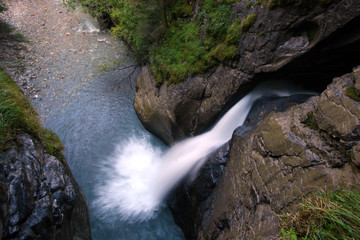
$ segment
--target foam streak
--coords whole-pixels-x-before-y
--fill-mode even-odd
[[[135,138],[118,147],[114,154],[110,159],[110,167],[104,168],[108,177],[96,189],[97,199],[95,205],[101,215],[108,219],[110,215],[119,217],[125,220],[139,221],[148,219],[152,217],[165,197],[171,190],[175,186],[188,174],[196,174],[198,170],[204,163],[207,156],[228,141],[231,137],[234,130],[243,124],[254,102],[261,97],[266,95],[289,96],[293,94],[309,94],[309,92],[302,91],[283,83],[277,84],[272,82],[267,84],[263,84],[256,88],[243,98],[227,112],[211,130],[201,135],[187,139],[176,144],[164,153],[153,147],[144,139],[139,139]]]

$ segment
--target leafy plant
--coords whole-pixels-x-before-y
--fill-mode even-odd
[[[298,239],[296,234],[293,228],[288,229],[290,230],[285,230],[283,227],[281,230],[281,239],[286,240],[296,240]]]

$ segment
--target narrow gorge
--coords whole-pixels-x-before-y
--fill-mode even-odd
[[[6,137],[6,124],[0,149],[0,239],[155,239],[287,239],[281,231],[284,227],[279,216],[294,213],[302,199],[322,189],[333,191],[345,189],[359,191],[360,171],[360,1],[354,0],[284,1],[280,0],[202,1],[159,1],[149,6],[142,2],[86,0],[75,1],[49,0],[1,0],[0,5],[0,24],[1,118],[8,117],[8,86],[13,85],[10,75],[40,116],[35,128],[27,120]],[[152,14],[159,6],[164,8],[163,27]],[[203,56],[193,48],[193,37],[202,40],[196,46],[209,52]],[[186,52],[190,49],[195,56],[187,58],[175,51]],[[130,16],[133,10],[141,10],[145,17]],[[15,94],[15,103],[25,101],[19,92]],[[191,69],[191,64],[204,67],[202,71]],[[50,131],[43,129],[41,125],[57,134],[64,147]],[[215,38],[216,31],[227,36]],[[182,68],[176,66],[179,55]],[[174,42],[173,36],[184,43]],[[11,139],[2,144],[3,137]],[[190,63],[194,59],[200,64]]]

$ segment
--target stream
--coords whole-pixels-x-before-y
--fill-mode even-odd
[[[164,144],[145,130],[139,121],[133,108],[134,86],[130,86],[128,82],[119,83],[121,73],[111,72],[99,74],[78,96],[54,117],[45,118],[45,126],[58,134],[65,146],[65,156],[77,181],[85,194],[88,202],[90,214],[93,239],[164,239],[183,239],[183,235],[180,229],[175,225],[171,213],[165,204],[158,209],[154,217],[141,221],[137,218],[122,219],[121,214],[101,213],[94,203],[97,197],[106,193],[99,192],[97,186],[101,184],[107,177],[108,172],[103,170],[111,166],[111,155],[117,147],[128,144],[128,139],[135,137],[144,139],[152,145],[160,149],[167,149]],[[135,163],[128,161],[129,165]]]
[[[128,143],[130,138],[143,139],[161,152],[168,148],[159,140],[144,129],[139,121],[133,108],[136,78],[139,71],[121,42],[116,40],[108,33],[100,31],[99,26],[90,15],[83,13],[80,8],[73,11],[68,11],[61,0],[4,0],[8,8],[0,17],[17,28],[29,40],[23,53],[27,66],[26,70],[20,77],[14,76],[28,95],[40,116],[44,126],[58,134],[64,145],[64,154],[74,176],[84,193],[88,203],[92,235],[94,240],[135,240],[152,239],[157,240],[184,239],[183,233],[174,222],[172,215],[166,204],[159,205],[154,211],[152,217],[146,219],[132,218],[123,219],[120,215],[107,212],[100,212],[94,202],[102,194],[99,188],[107,177],[108,172],[104,170],[111,167],[111,157],[117,148]]]
[[[136,78],[140,69],[131,59],[121,43],[105,32],[101,32],[98,25],[89,15],[82,13],[80,9],[73,11],[67,11],[60,0],[12,1],[7,0],[10,9],[5,13],[11,23],[21,30],[30,39],[29,52],[25,57],[30,64],[23,78],[31,78],[31,97],[45,127],[55,132],[61,139],[65,147],[64,154],[74,176],[84,193],[88,202],[93,240],[153,240],[176,240],[184,239],[183,233],[175,223],[172,215],[166,204],[166,199],[170,191],[189,173],[194,175],[204,163],[207,156],[230,139],[235,128],[243,124],[254,102],[264,96],[288,96],[292,94],[312,94],[282,83],[272,83],[259,86],[238,102],[206,133],[180,142],[169,148],[158,139],[145,130],[138,119],[133,107]]]

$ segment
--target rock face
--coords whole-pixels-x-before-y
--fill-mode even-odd
[[[198,134],[203,131],[218,118],[223,111],[257,82],[272,78],[296,79],[316,90],[323,90],[333,77],[338,76],[351,71],[352,68],[360,63],[358,56],[360,52],[360,31],[357,27],[360,23],[360,2],[356,0],[349,0],[335,1],[327,7],[299,8],[294,7],[270,9],[264,4],[255,7],[255,0],[252,0],[253,7],[249,8],[245,7],[248,1],[241,1],[234,5],[235,17],[241,19],[252,13],[257,15],[257,21],[240,39],[238,48],[240,57],[235,61],[227,62],[215,68],[207,74],[189,78],[181,84],[156,87],[153,76],[148,66],[144,66],[137,82],[137,90],[134,105],[139,118],[147,129],[157,135],[167,143],[171,143],[186,136]]]
[[[18,136],[14,143],[14,147],[4,152],[0,152],[0,239],[62,239],[66,240],[71,239],[77,240],[84,239],[91,239],[89,219],[85,198],[71,174],[68,166],[53,156],[46,153],[40,143],[27,134],[23,133]]]
[[[349,188],[359,188],[360,178],[359,158],[360,144],[360,103],[353,100],[345,95],[348,87],[353,86],[358,87],[360,82],[360,66],[351,73],[335,79],[321,95],[312,97],[304,103],[293,107],[284,112],[273,112],[264,119],[255,130],[245,135],[234,134],[230,144],[227,163],[223,173],[215,188],[207,198],[202,206],[192,218],[197,219],[196,226],[192,229],[184,228],[189,239],[277,239],[280,232],[278,214],[289,209],[304,196],[320,188],[335,189],[344,187]],[[197,198],[196,194],[188,192],[188,201],[182,203],[183,211],[193,207],[193,203],[205,200]],[[195,188],[196,181],[189,188]]]
[[[202,219],[205,218],[204,213],[206,213],[211,206],[212,201],[209,201],[217,185],[223,174],[228,159],[230,146],[230,141],[217,151],[207,159],[205,164],[194,181],[190,184],[186,181],[175,190],[173,197],[169,202],[172,211],[177,224],[181,226],[186,235],[187,239],[197,239],[197,230],[202,224]],[[277,112],[284,111],[293,106],[305,102],[311,95],[294,95],[289,97],[263,97],[255,102],[244,124],[236,129],[233,133],[237,136],[245,137],[249,135],[263,119],[273,111]]]

